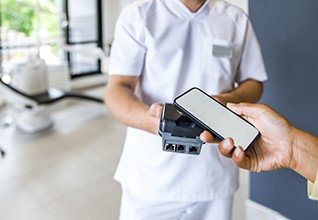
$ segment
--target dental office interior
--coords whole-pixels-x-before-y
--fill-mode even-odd
[[[121,193],[121,187],[113,178],[123,146],[126,128],[111,117],[103,101],[104,92],[107,85],[109,56],[114,32],[115,23],[121,9],[134,0],[1,0],[1,58],[0,109],[0,219],[9,220],[37,220],[48,219],[71,220],[102,219],[113,220],[118,219]],[[270,105],[290,120],[295,125],[316,135],[318,128],[317,124],[318,68],[317,56],[318,46],[318,30],[315,23],[318,18],[318,0],[226,0],[242,8],[249,15],[260,44],[269,78],[264,84],[264,92],[260,102]],[[290,170],[284,170],[256,173],[240,170],[240,186],[234,197],[232,220],[249,220],[318,219],[317,203],[308,200],[306,189],[306,180]]]

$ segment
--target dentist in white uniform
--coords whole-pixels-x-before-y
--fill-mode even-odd
[[[224,1],[208,0],[138,0],[123,9],[117,22],[114,40],[112,47],[108,82],[105,94],[105,101],[108,109],[116,120],[128,127],[124,147],[115,177],[122,187],[122,199],[120,213],[120,220],[173,220],[177,219],[192,220],[230,220],[233,195],[238,187],[238,170],[231,160],[220,155],[216,145],[204,144],[200,156],[171,153],[162,151],[162,142],[158,133],[161,104],[172,103],[175,97],[193,86],[200,88],[223,103],[257,102],[262,94],[262,83],[267,77],[259,45],[248,17],[242,10]]]

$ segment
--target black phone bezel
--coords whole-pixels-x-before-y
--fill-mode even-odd
[[[174,99],[173,103],[176,109],[190,118],[201,126],[203,127],[218,139],[221,141],[226,137],[221,136],[218,132],[217,132],[211,128],[203,122],[195,117],[193,114],[186,109],[181,106],[177,103],[177,100],[181,97],[185,95],[193,90],[197,90],[199,91],[210,98],[212,100],[222,106],[225,110],[229,111],[238,117],[243,121],[247,123],[256,129],[257,133],[257,135],[251,140],[249,145],[247,147],[246,145],[245,151],[251,146],[252,146],[259,137],[260,135],[260,133],[256,127],[251,123],[244,118],[239,115],[221,103],[220,102],[209,95],[201,89],[197,87],[193,87],[179,95]]]

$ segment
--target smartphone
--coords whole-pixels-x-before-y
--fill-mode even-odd
[[[195,87],[194,87],[175,98],[174,103],[177,110],[181,112],[187,116],[221,140],[225,138],[229,137],[233,138],[236,146],[241,146],[245,151],[249,148],[258,137],[260,134],[258,130],[250,123],[243,118],[232,111],[228,108],[217,101],[200,89]]]

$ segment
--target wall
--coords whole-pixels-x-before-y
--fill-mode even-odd
[[[225,0],[228,2],[238,6],[243,9],[247,14],[248,12],[248,0]]]
[[[104,8],[104,22],[105,26],[104,27],[105,33],[104,38],[105,36],[105,42],[107,43],[111,43],[113,39],[113,36],[115,28],[116,21],[122,8],[126,5],[134,1],[135,0],[103,0]]]
[[[298,0],[249,0],[249,11],[250,17],[262,48],[265,63],[269,75],[269,79],[265,84],[264,94],[261,102],[270,105],[290,120],[295,126],[318,135],[318,105],[317,101],[318,93],[317,85],[318,79],[318,57],[317,53],[318,49],[318,31],[317,27],[318,13],[318,0],[312,0],[300,1]],[[299,175],[289,170],[282,170],[273,172],[251,173],[251,199],[276,211],[291,219],[318,219],[318,211],[317,204],[309,200],[307,196],[306,180]]]

